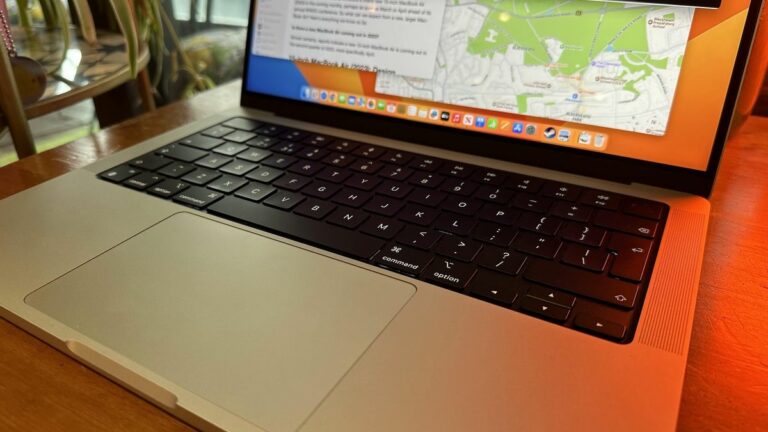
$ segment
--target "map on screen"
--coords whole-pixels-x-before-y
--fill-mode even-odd
[[[575,0],[447,0],[432,77],[414,77],[392,72],[378,72],[376,79],[376,93],[586,124],[654,135],[665,135],[694,14],[693,8]]]

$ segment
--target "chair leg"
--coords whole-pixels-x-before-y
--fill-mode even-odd
[[[139,93],[142,100],[142,103],[146,111],[149,112],[154,111],[156,108],[151,81],[148,73],[146,68],[139,72],[137,77],[137,81]]]
[[[13,75],[10,59],[6,47],[0,42],[0,108],[9,128],[17,155],[20,159],[37,153],[21,99]]]

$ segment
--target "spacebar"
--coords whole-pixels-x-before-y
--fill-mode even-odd
[[[208,207],[207,211],[212,214],[237,221],[303,242],[355,258],[368,260],[383,246],[384,242],[373,237],[318,221],[234,197],[228,196]]]

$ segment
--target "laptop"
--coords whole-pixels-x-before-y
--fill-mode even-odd
[[[759,1],[689,2],[678,5],[555,0],[379,2],[264,0],[252,3],[240,107],[166,133],[0,202],[0,315],[199,429],[280,432],[352,431],[675,430],[694,314],[712,190],[761,5]]]

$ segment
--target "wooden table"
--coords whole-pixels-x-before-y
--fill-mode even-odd
[[[712,201],[712,215],[678,429],[685,431],[747,431],[768,430],[768,118],[752,117],[728,145]],[[0,320],[0,430],[90,431],[103,430],[170,431],[189,430],[186,426],[153,406],[5,321]],[[0,169],[0,198],[16,193],[157,134],[236,105],[239,99],[239,83],[233,83],[186,101],[105,130],[93,136]]]

